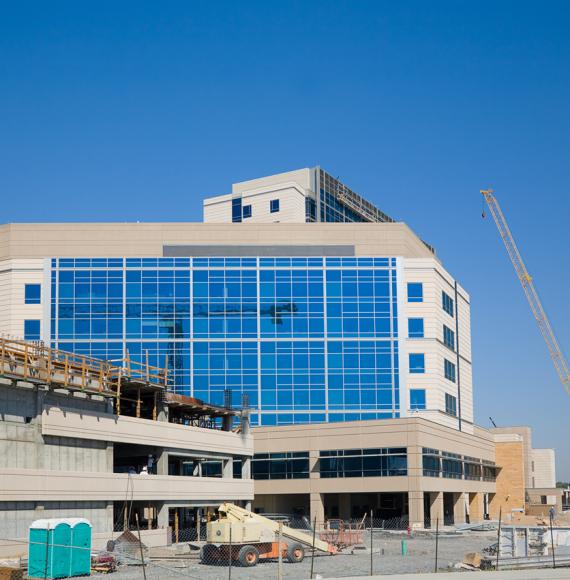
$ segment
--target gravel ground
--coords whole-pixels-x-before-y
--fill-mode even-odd
[[[373,564],[375,574],[402,574],[434,571],[435,551],[435,536],[417,535],[407,539],[404,535],[379,533],[374,534]],[[146,576],[148,580],[184,578],[195,578],[201,580],[222,580],[230,578],[228,566],[218,565],[206,565],[201,563],[197,552],[175,556],[176,551],[168,550],[155,551],[155,555],[169,555],[170,559],[160,560],[153,560],[146,570]],[[324,555],[316,555],[314,559],[314,578],[336,578],[352,576],[370,576],[370,537],[365,537],[366,548],[355,550],[353,554],[345,553],[332,556]],[[467,552],[478,552],[495,541],[496,533],[469,532],[461,535],[442,535],[439,539],[439,570],[447,570],[462,559]],[[244,568],[232,565],[231,580],[278,579],[278,562],[265,561],[252,568]],[[302,563],[294,564],[283,562],[283,578],[291,580],[304,580],[310,578],[311,558],[308,554]],[[121,566],[118,572],[109,577],[118,580],[143,580],[143,572],[140,566]],[[401,540],[406,538],[407,552],[406,556],[401,556]]]

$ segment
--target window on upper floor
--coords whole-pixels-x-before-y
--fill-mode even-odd
[[[445,412],[450,415],[455,416],[457,416],[457,401],[456,397],[447,393],[445,395]]]
[[[408,338],[424,338],[424,318],[408,318]]]
[[[443,341],[445,345],[446,346],[452,350],[455,350],[455,332],[453,331],[445,325],[443,325]]]
[[[244,205],[242,210],[242,214],[243,218],[244,219],[252,217],[252,206],[250,205]]]
[[[270,200],[270,213],[275,213],[280,211],[280,200],[278,199],[272,199],[274,200]]]
[[[423,283],[407,283],[407,292],[408,302],[423,302]]]
[[[25,284],[25,304],[41,304],[41,284]]]
[[[442,306],[443,310],[453,317],[454,315],[454,301],[446,292],[442,291]]]
[[[444,359],[444,374],[445,378],[453,382],[457,381],[456,380],[456,368],[455,364],[446,359]]]
[[[425,389],[410,389],[410,410],[426,410],[426,393]]]
[[[242,222],[242,200],[240,196],[236,198],[232,198],[232,222],[237,223]]]
[[[24,320],[24,340],[40,340],[40,320]]]
[[[409,372],[411,373],[418,374],[425,373],[425,355],[422,353],[409,353]]]

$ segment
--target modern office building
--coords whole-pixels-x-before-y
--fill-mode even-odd
[[[474,493],[493,493],[488,469],[500,474],[502,457],[490,443],[495,437],[474,426],[471,356],[470,297],[437,257],[434,248],[320,168],[298,170],[233,185],[232,193],[204,201],[204,223],[110,223],[12,224],[0,226],[0,333],[36,341],[83,355],[113,359],[128,358],[171,370],[175,392],[221,406],[231,397],[233,406],[250,405],[252,423],[263,435],[269,429],[326,429],[328,433],[342,432],[346,425],[379,425],[377,434],[365,430],[354,448],[362,455],[379,450],[402,468],[404,448],[410,473],[384,476],[395,480],[388,486],[408,499],[396,504],[419,525],[424,508],[424,492]],[[460,465],[462,485],[451,484],[443,475],[436,483],[417,471],[424,446],[433,463]],[[426,424],[442,431],[438,446],[417,435],[415,443],[408,437]],[[331,438],[331,443],[314,442],[301,453],[351,451]],[[479,485],[472,483],[471,462],[479,467]],[[383,440],[387,429],[400,425],[397,436]],[[336,513],[322,497],[320,513]],[[330,486],[310,493],[333,493]],[[268,453],[261,441],[255,452]],[[523,437],[516,434],[517,448],[523,445]],[[256,493],[266,495],[265,482]],[[320,473],[319,465],[313,464],[312,474]],[[345,487],[344,493],[357,493],[353,487]],[[380,491],[388,480],[377,481]],[[361,489],[369,490],[371,479]]]
[[[1,226],[0,331],[12,336],[43,341],[61,349],[111,359],[127,355],[160,367],[169,364],[177,391],[217,405],[224,404],[224,391],[231,389],[235,406],[241,404],[243,394],[249,397],[253,423],[265,425],[403,417],[416,412],[442,423],[469,431],[473,422],[468,294],[457,284],[431,250],[403,223],[233,224],[15,224]]]

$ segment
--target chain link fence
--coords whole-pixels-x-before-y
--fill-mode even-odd
[[[292,535],[281,521],[278,532],[249,540],[242,537],[236,542],[230,525],[228,535],[215,543],[207,541],[205,524],[198,529],[180,528],[178,542],[172,542],[172,529],[156,530],[154,537],[148,529],[118,529],[101,549],[90,550],[92,573],[111,573],[116,580],[194,578],[201,580],[289,579],[294,580],[337,578],[388,574],[425,573],[438,571],[457,572],[467,569],[505,569],[535,567],[549,568],[570,566],[570,534],[567,528],[557,528],[555,524],[529,528],[508,526],[490,522],[477,526],[446,526],[436,520],[431,530],[411,530],[406,518],[383,519],[366,517],[350,520],[331,519],[324,522],[288,521],[289,525],[299,525]],[[26,558],[10,563],[15,567],[28,568]],[[158,546],[155,537],[163,537],[166,541]],[[46,553],[58,544],[45,545]],[[51,578],[50,571],[46,568],[44,578]],[[295,538],[296,532],[301,532],[304,536]],[[521,556],[523,549],[527,555]]]

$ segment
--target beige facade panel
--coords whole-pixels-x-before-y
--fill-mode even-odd
[[[96,472],[86,473],[40,470],[2,469],[0,473],[0,501],[36,502],[43,501],[124,501],[129,480],[132,484],[132,501],[188,501],[190,497],[193,502],[219,500],[220,502],[241,500],[248,501],[253,499],[251,480],[223,478],[147,475],[134,475]]]
[[[52,407],[43,409],[41,426],[43,435],[66,437],[79,437],[83,439],[164,447],[190,451],[205,452],[228,455],[249,456],[253,455],[253,437],[212,429],[206,429],[160,421],[155,421],[125,416],[120,416],[91,412],[79,412],[61,407]]]
[[[152,257],[163,256],[163,245],[196,244],[259,244],[263,245],[284,244],[342,244],[355,245],[356,256],[401,256],[409,258],[433,258],[435,257],[405,223],[334,223],[287,224],[283,223],[258,224],[174,223],[64,223],[42,224],[9,224],[0,226],[0,260],[11,258],[80,257],[115,257],[119,256]]]
[[[291,451],[313,451],[339,449],[386,447],[429,447],[453,453],[463,454],[491,461],[495,460],[494,442],[493,436],[488,432],[479,428],[475,434],[462,433],[456,430],[419,417],[410,417],[401,419],[392,419],[275,427],[259,427],[254,429],[254,445],[255,453],[261,453]]]

